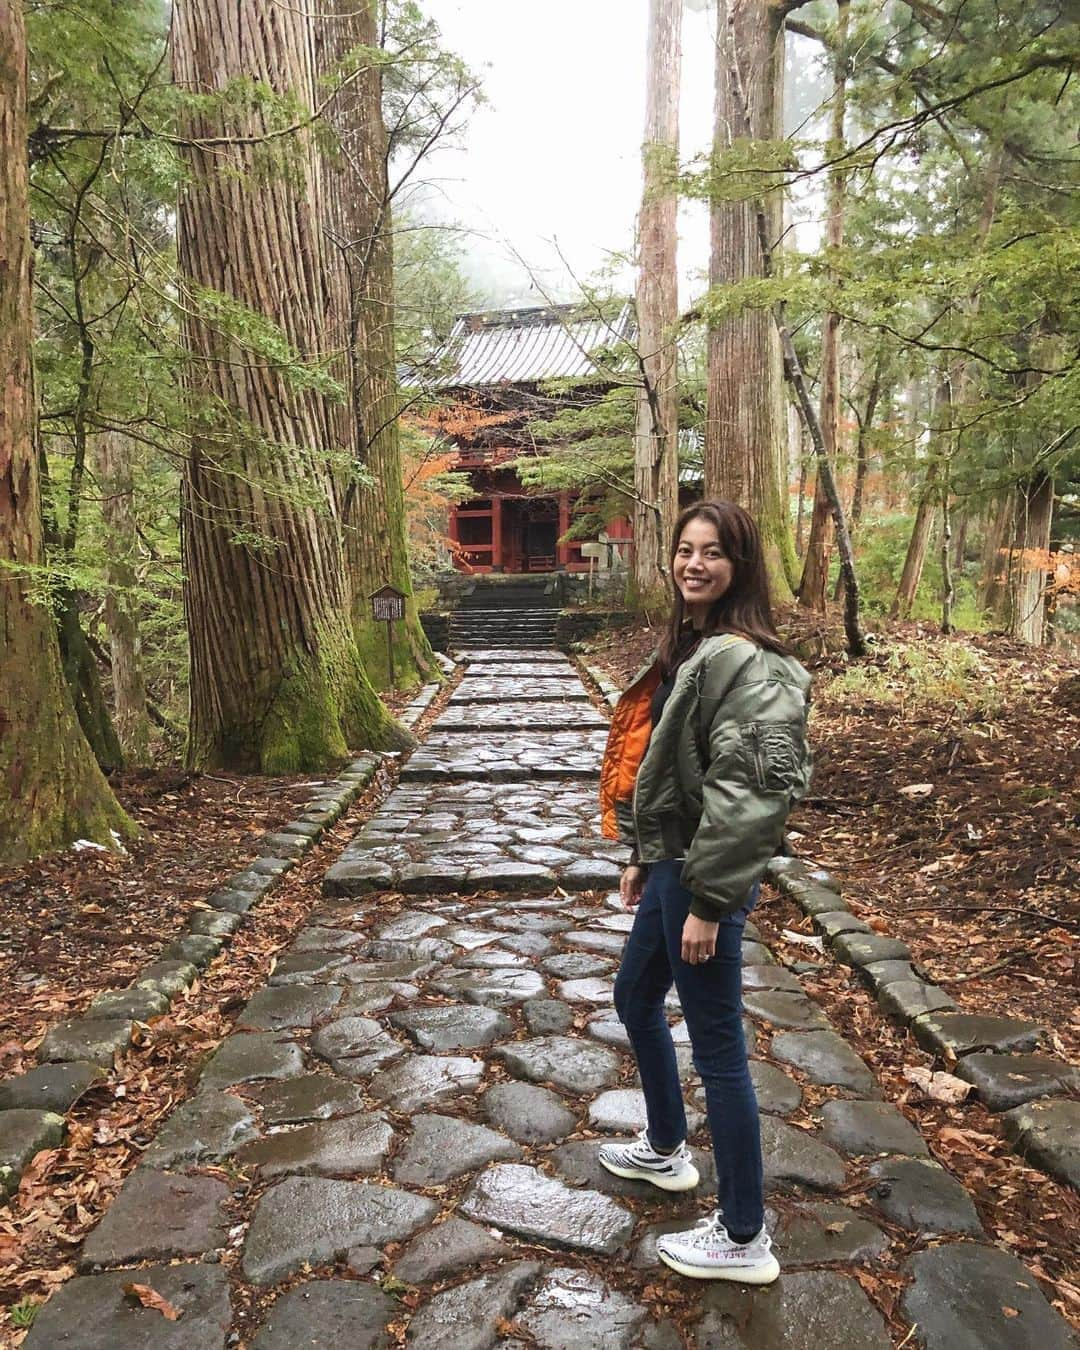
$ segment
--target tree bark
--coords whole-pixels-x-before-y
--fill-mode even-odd
[[[897,592],[890,610],[890,619],[905,619],[909,616],[921,578],[936,517],[942,429],[951,395],[948,380],[944,377],[939,381],[935,394],[933,422],[934,434],[931,449],[932,458],[928,464]]]
[[[707,349],[707,398],[704,453],[706,494],[736,501],[753,513],[761,531],[776,599],[791,600],[799,572],[789,519],[784,370],[780,341],[768,309],[748,309],[709,325]],[[783,10],[762,0],[719,0],[715,73],[714,155],[719,157],[739,139],[773,140],[781,138],[784,47]],[[755,197],[761,195],[770,253],[777,252],[782,232],[782,199],[777,191],[736,201],[713,200],[710,213],[710,287],[714,290],[765,274],[757,230]],[[744,74],[746,109],[740,108],[732,72],[736,57]]]
[[[1017,640],[1036,646],[1044,643],[1047,581],[1047,556],[1050,545],[1054,497],[1054,479],[1043,471],[1018,485],[1015,495],[1015,511],[1007,577],[1009,612],[1008,633]]]
[[[343,501],[344,539],[354,632],[368,675],[378,689],[390,686],[385,625],[372,619],[370,594],[387,583],[406,594],[405,619],[393,627],[394,682],[401,687],[413,684],[433,666],[433,654],[422,628],[412,590],[406,540],[404,494],[397,419],[400,403],[396,372],[393,249],[387,137],[382,112],[382,78],[379,66],[369,60],[358,69],[353,49],[379,46],[377,0],[335,0],[315,21],[319,69],[333,79],[349,79],[325,115],[340,145],[326,160],[326,233],[331,250],[337,253],[344,285],[336,294],[332,331],[346,354],[347,412],[355,462],[367,475],[348,484]]]
[[[634,442],[635,487],[634,528],[634,574],[638,595],[645,598],[660,588],[668,571],[667,551],[678,508],[678,386],[675,332],[678,318],[677,263],[677,192],[669,177],[678,157],[682,0],[650,0],[647,60],[646,120],[643,150],[643,193],[639,221],[639,266],[636,303],[638,320],[641,386],[639,391]]]
[[[800,606],[822,614],[826,609],[830,546],[832,534],[829,502],[819,473],[815,486],[814,502],[798,597]],[[833,309],[824,314],[822,341],[820,416],[827,458],[836,465],[840,427],[840,315]],[[837,0],[837,52],[833,53],[834,67],[833,95],[827,153],[831,160],[837,158],[844,149],[846,99],[846,44],[849,9],[848,0]],[[843,246],[845,177],[842,168],[835,165],[828,174],[826,245],[828,250],[837,251]],[[834,265],[829,271],[835,285],[836,273]]]
[[[104,619],[109,645],[110,667],[113,692],[113,724],[127,763],[142,766],[150,762],[150,724],[142,659],[142,644],[136,598],[138,580],[135,563],[138,545],[133,504],[134,485],[130,455],[131,445],[114,432],[95,437],[95,470],[105,528],[106,584]]]
[[[26,101],[27,52],[21,0],[0,0],[0,251],[0,499],[0,637],[4,646],[0,670],[0,862],[17,862],[85,837],[111,845],[111,831],[132,834],[134,829],[113,796],[79,728],[61,671],[55,624],[48,608],[32,599],[35,572],[44,562],[40,488],[33,432],[34,402],[31,363],[31,253],[29,232]]]
[[[1008,621],[1008,590],[1006,582],[1008,567],[1007,545],[1016,508],[1015,493],[1011,487],[987,506],[983,540],[982,574],[978,595],[979,606],[998,626],[1005,627]]]
[[[256,107],[227,118],[221,106],[211,103],[188,114],[188,181],[178,211],[179,266],[190,293],[184,327],[187,384],[195,423],[182,498],[182,540],[191,660],[190,762],[196,767],[282,773],[325,767],[358,747],[408,744],[410,739],[381,706],[364,669],[352,630],[342,537],[342,482],[333,465],[349,447],[341,441],[342,405],[316,381],[297,380],[223,333],[199,298],[209,290],[272,322],[305,362],[324,360],[327,322],[340,281],[322,233],[326,216],[320,158],[308,131],[298,132],[288,173],[265,163],[267,119]],[[185,0],[176,7],[174,74],[181,88],[204,96],[219,93],[229,81],[245,76],[292,95],[303,109],[315,105],[313,18],[303,7],[216,4],[213,0]],[[236,137],[232,144],[199,145],[199,138]]]

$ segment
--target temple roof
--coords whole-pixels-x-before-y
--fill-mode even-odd
[[[443,389],[474,388],[530,383],[557,378],[586,378],[603,372],[593,356],[601,351],[607,352],[606,369],[626,358],[626,351],[617,350],[635,337],[636,329],[632,305],[627,301],[613,318],[606,317],[597,306],[574,304],[472,313],[461,315],[428,372],[410,371],[403,382],[408,385]]]

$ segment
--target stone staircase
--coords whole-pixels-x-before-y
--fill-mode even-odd
[[[454,649],[483,648],[551,648],[555,641],[555,624],[561,608],[560,576],[553,574],[534,576],[477,576],[473,589],[461,597],[451,619],[450,646]]]

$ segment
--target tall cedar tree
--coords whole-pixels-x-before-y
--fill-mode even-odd
[[[705,469],[705,493],[739,502],[753,514],[761,529],[776,597],[788,599],[796,583],[796,564],[787,503],[786,411],[781,343],[768,310],[748,307],[709,323]],[[767,0],[720,0],[717,16],[714,153],[719,159],[738,139],[744,115],[731,73],[735,55],[744,74],[750,140],[775,141],[781,139],[785,8]],[[764,266],[753,198],[731,200],[717,192],[710,211],[710,287],[715,290],[763,275]],[[764,195],[769,243],[774,247],[782,234],[780,193]]]
[[[647,595],[661,585],[667,567],[666,552],[677,512],[678,386],[676,331],[678,315],[677,272],[677,192],[663,182],[670,164],[678,158],[682,0],[650,0],[647,60],[646,125],[643,150],[644,186],[639,221],[639,274],[637,297],[641,375],[634,442],[635,480],[634,533],[635,581],[640,595]]]
[[[348,440],[341,427],[348,414],[326,383],[253,358],[228,339],[200,301],[209,291],[272,321],[302,360],[315,363],[323,353],[327,322],[341,285],[340,265],[324,237],[324,184],[319,155],[307,130],[295,132],[288,172],[267,163],[269,116],[258,98],[229,119],[219,98],[188,104],[188,182],[178,210],[180,272],[194,299],[185,320],[189,387],[197,415],[184,487],[182,525],[191,662],[190,760],[195,766],[278,773],[321,767],[358,747],[400,744],[407,738],[382,707],[366,675],[351,626],[342,537],[346,479],[333,468]],[[215,0],[184,0],[176,10],[174,75],[181,89],[193,95],[220,95],[225,83],[247,77],[294,101],[303,125],[316,105],[313,18],[303,7],[217,4]]]
[[[399,397],[395,361],[394,264],[386,130],[383,122],[381,65],[373,56],[379,40],[377,0],[335,0],[318,20],[319,62],[330,78],[342,81],[342,88],[326,113],[340,146],[327,162],[327,233],[342,262],[345,281],[334,326],[348,352],[347,405],[351,410],[351,451],[366,472],[351,481],[343,502],[344,535],[354,632],[369,676],[380,689],[390,684],[384,623],[373,621],[369,595],[387,583],[406,594],[405,620],[393,626],[394,678],[399,685],[413,684],[433,664],[432,652],[420,624],[410,578],[398,419]]]
[[[106,843],[111,829],[127,833],[131,828],[102,775],[75,718],[70,695],[61,673],[56,630],[49,609],[31,599],[34,571],[42,563],[42,524],[37,459],[33,442],[33,390],[31,372],[31,312],[26,103],[27,54],[21,0],[0,0],[0,203],[0,443],[0,634],[4,649],[0,665],[0,861],[19,861],[85,836]]]

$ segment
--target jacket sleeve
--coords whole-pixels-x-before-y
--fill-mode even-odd
[[[716,708],[708,734],[708,762],[703,781],[701,818],[684,863],[681,881],[693,896],[689,912],[712,922],[740,908],[781,845],[784,826],[794,801],[804,794],[809,780],[810,757],[806,741],[806,704],[794,721],[790,703],[780,719],[771,699],[776,689],[762,681],[742,686],[727,693],[722,713]]]

